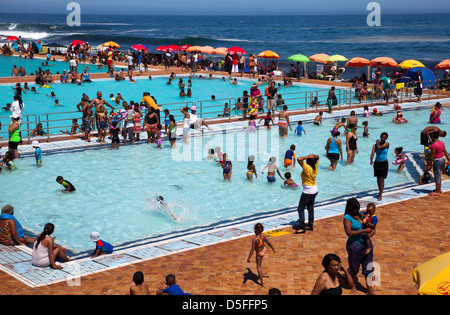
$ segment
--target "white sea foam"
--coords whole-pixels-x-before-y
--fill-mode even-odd
[[[6,37],[11,36],[15,36],[19,37],[20,35],[23,39],[30,40],[35,40],[47,38],[53,36],[64,36],[79,35],[83,35],[86,33],[58,33],[38,32],[34,32],[20,31],[0,30],[0,36]]]

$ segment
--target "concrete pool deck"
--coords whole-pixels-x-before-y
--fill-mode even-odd
[[[264,215],[248,217],[242,220],[152,239],[143,240],[139,243],[118,248],[114,254],[93,259],[83,257],[64,264],[62,271],[48,268],[36,268],[31,265],[31,249],[25,246],[11,247],[0,246],[0,278],[2,282],[2,294],[123,294],[130,285],[132,274],[137,270],[146,270],[147,284],[162,286],[164,277],[169,273],[175,273],[182,288],[195,294],[266,294],[268,287],[262,289],[252,281],[256,272],[254,263],[247,265],[245,260],[249,249],[249,238],[253,233],[253,225],[257,222],[263,223],[267,231],[278,230],[288,233],[280,236],[273,236],[273,240],[285,242],[277,246],[277,256],[270,254],[263,267],[276,279],[267,281],[268,285],[277,286],[286,294],[309,294],[316,277],[320,272],[320,262],[324,253],[317,250],[327,248],[341,256],[345,265],[345,236],[342,229],[342,218],[346,198],[357,195],[363,208],[369,202],[374,202],[375,191],[347,195],[317,203],[316,208],[317,231],[300,236],[292,234],[292,226],[298,218],[296,207],[283,208]],[[414,262],[419,263],[450,250],[444,215],[448,209],[446,203],[450,197],[450,180],[443,182],[442,188],[445,193],[439,197],[427,197],[428,193],[434,188],[434,184],[419,186],[412,182],[387,189],[382,202],[377,202],[379,213],[388,232],[387,240],[380,239],[380,249],[377,244],[380,232],[374,239],[376,248],[375,257],[385,263],[381,272],[393,266],[400,266],[399,256],[400,252],[408,264]],[[42,143],[42,155],[103,146],[94,141],[88,144],[81,140],[70,140]],[[411,275],[406,279],[392,279],[392,283],[401,282],[404,288],[397,284],[392,289],[390,283],[381,289],[381,294],[413,294]],[[246,122],[237,122],[212,124],[213,130],[204,133],[222,132],[224,128],[231,131],[238,131],[246,127]],[[413,109],[419,106],[431,106],[435,101],[427,101],[419,105],[415,103],[402,104],[403,109]],[[440,243],[436,246],[427,246],[423,233],[433,236]],[[18,147],[22,156],[34,155],[34,150],[28,145]],[[208,279],[227,282],[230,286],[207,287]],[[349,116],[350,108],[334,112],[330,117]],[[392,262],[376,255],[379,251],[397,257]],[[278,246],[283,246],[282,256],[283,264],[275,263],[275,258],[279,256]],[[299,115],[303,121],[313,120],[315,113]],[[443,209],[430,209],[429,202],[436,201]],[[396,236],[397,231],[391,231],[392,226],[400,227],[400,236]],[[239,267],[240,272],[230,270],[231,274],[227,274],[230,266]],[[328,233],[337,226],[336,232],[337,239]],[[430,218],[436,218],[433,224],[428,224],[426,212]],[[300,285],[291,284],[291,278],[296,278]],[[413,215],[409,212],[409,206],[417,209]],[[408,255],[416,255],[416,260],[409,260]],[[201,279],[200,283],[192,278],[194,274]],[[112,284],[108,277],[115,279],[116,285]],[[410,252],[418,247],[421,252]],[[414,238],[418,234],[421,244]],[[195,130],[193,136],[202,134]],[[306,246],[310,255],[305,255]],[[357,113],[362,113],[362,109],[356,109]],[[316,240],[327,240],[325,244]],[[294,115],[291,120],[300,119]],[[403,226],[402,220],[409,221]],[[391,215],[393,222],[387,221]],[[312,281],[312,285],[302,285]],[[247,267],[254,271],[248,273]],[[296,275],[295,270],[302,270]],[[299,243],[303,239],[308,242]],[[305,261],[299,262],[300,257]]]

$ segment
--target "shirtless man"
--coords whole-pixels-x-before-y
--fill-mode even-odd
[[[97,113],[101,112],[106,107],[103,105],[106,105],[112,109],[114,109],[113,105],[112,107],[108,102],[107,103],[103,97],[102,99],[102,94],[99,90],[97,93],[97,98],[93,99],[90,103],[89,105],[91,106],[94,105],[95,107],[96,118],[95,118],[97,127],[99,125],[99,121]]]
[[[11,76],[19,76],[20,74],[20,72],[19,67],[18,69],[16,65],[14,65],[12,69]]]
[[[356,125],[357,125],[358,119],[357,119],[355,111],[351,111],[350,116],[347,120],[347,128],[348,130],[348,126],[353,124]]]
[[[344,130],[347,125],[346,124],[346,118],[342,117],[344,118],[341,118],[341,121],[336,124],[333,129],[335,130],[339,130],[339,128],[344,127]]]
[[[420,138],[420,144],[424,146],[425,157],[426,155],[426,150],[425,148],[429,146],[429,145],[432,141],[431,136],[434,132],[439,132],[439,137],[444,137],[448,134],[446,132],[435,126],[428,126],[421,131]]]
[[[318,115],[315,118],[313,122],[313,124],[318,126],[321,125],[322,125],[323,113],[321,110]]]

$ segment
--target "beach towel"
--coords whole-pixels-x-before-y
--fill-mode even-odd
[[[17,235],[18,233],[19,238],[24,238],[23,228],[22,227],[20,223],[14,216],[10,214],[5,214],[5,213],[0,215],[0,219],[4,219],[6,220],[11,219],[15,221],[16,225]]]

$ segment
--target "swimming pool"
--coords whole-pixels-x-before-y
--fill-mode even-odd
[[[423,148],[419,143],[419,135],[427,120],[430,110],[404,111],[409,124],[397,125],[391,123],[393,113],[382,117],[359,118],[359,127],[363,120],[369,120],[370,138],[362,138],[362,128],[358,129],[359,138],[358,142],[359,152],[353,165],[344,166],[346,159],[339,163],[335,172],[326,171],[330,163],[325,156],[324,146],[335,123],[334,119],[325,119],[322,127],[315,126],[310,122],[304,122],[306,136],[299,137],[290,132],[287,138],[280,139],[275,127],[271,132],[261,129],[256,133],[248,133],[244,131],[191,138],[188,145],[177,142],[178,149],[171,151],[168,143],[163,142],[163,149],[157,149],[155,144],[121,147],[118,151],[105,149],[43,155],[43,167],[36,168],[34,158],[24,158],[16,161],[18,168],[15,172],[5,172],[0,175],[0,185],[2,189],[1,204],[13,204],[16,209],[16,215],[26,229],[39,233],[47,221],[55,224],[56,241],[77,254],[91,249],[89,234],[94,230],[100,231],[101,237],[115,245],[133,242],[154,236],[240,218],[249,215],[262,214],[271,210],[298,205],[301,190],[283,189],[281,179],[277,177],[277,183],[269,184],[261,171],[271,156],[276,156],[282,175],[286,170],[281,166],[285,151],[295,143],[297,156],[313,153],[320,155],[319,171],[317,179],[319,190],[317,201],[326,200],[333,197],[376,189],[376,181],[369,161],[371,148],[381,132],[388,131],[390,144],[389,157],[392,162],[394,147],[403,146],[405,151],[421,152]],[[208,148],[219,146],[229,155],[233,163],[233,171],[231,182],[224,182],[221,168],[213,162],[206,159]],[[398,173],[391,163],[390,170],[386,183],[386,188],[413,181],[407,172]],[[258,177],[252,184],[245,179],[248,155],[255,155]],[[179,219],[175,221],[151,201],[161,194]],[[54,181],[59,174],[69,181],[78,189],[73,195],[60,193],[61,186]],[[301,168],[297,166],[291,171],[294,182],[301,185]],[[450,116],[445,110],[443,120],[447,122]]]
[[[149,91],[156,99],[158,104],[163,104],[163,109],[169,109],[179,122],[182,118],[180,108],[187,102],[191,105],[196,104],[198,108],[198,113],[205,118],[218,117],[218,113],[223,113],[224,102],[232,103],[242,96],[244,90],[249,91],[254,80],[244,79],[238,79],[238,85],[231,85],[228,80],[223,81],[220,76],[213,79],[200,79],[196,77],[192,79],[192,97],[183,98],[179,96],[180,91],[178,86],[179,76],[174,79],[172,85],[168,85],[168,76],[153,77],[150,81],[148,77],[136,79],[136,83],[132,84],[127,81],[117,82],[109,79],[97,80],[91,83],[85,83],[81,85],[63,84],[59,83],[53,84],[51,88],[36,88],[38,94],[30,92],[22,96],[25,106],[24,115],[36,115],[36,120],[39,120],[39,114],[51,113],[50,119],[81,118],[81,113],[65,113],[76,111],[76,106],[80,101],[83,93],[87,94],[91,100],[95,98],[98,91],[102,92],[103,96],[112,106],[116,106],[121,109],[122,105],[115,105],[110,99],[110,93],[116,97],[119,92],[128,103],[133,99],[136,103],[141,101],[143,92]],[[323,86],[301,85],[294,85],[289,87],[281,86],[278,91],[284,98],[289,109],[300,108],[300,102],[304,102],[305,97],[303,92],[324,90]],[[12,103],[13,95],[12,84],[0,86],[0,104]],[[60,126],[71,126],[71,121],[60,121],[50,124],[56,127],[51,133],[59,133]],[[9,111],[3,111],[3,115],[0,111],[0,117],[9,116]],[[263,94],[267,84],[262,84],[259,88]],[[182,78],[187,87],[189,77],[183,76]],[[4,124],[8,124],[9,117],[0,120]],[[47,96],[52,92],[56,94],[55,98]],[[63,106],[55,106],[55,99]],[[40,121],[47,120],[46,116],[42,116]],[[217,100],[210,100],[213,94]],[[205,108],[201,109],[200,101]],[[299,94],[303,97],[298,99]],[[324,105],[325,100],[321,100]],[[230,106],[232,110],[235,106]]]
[[[47,63],[51,66],[43,66],[46,62],[45,58],[39,56],[32,59],[19,58],[18,56],[6,56],[0,55],[0,77],[11,77],[12,68],[15,64],[19,69],[21,65],[26,71],[27,75],[38,70],[40,66],[44,71],[48,69],[52,74],[54,79],[59,79],[59,75],[57,75],[57,72],[62,73],[63,70],[70,71],[69,62],[55,61],[50,61]],[[79,73],[83,72],[86,67],[89,67],[88,71],[91,73],[107,73],[107,66],[102,69],[98,69],[96,65],[80,63],[78,67],[78,71]]]

